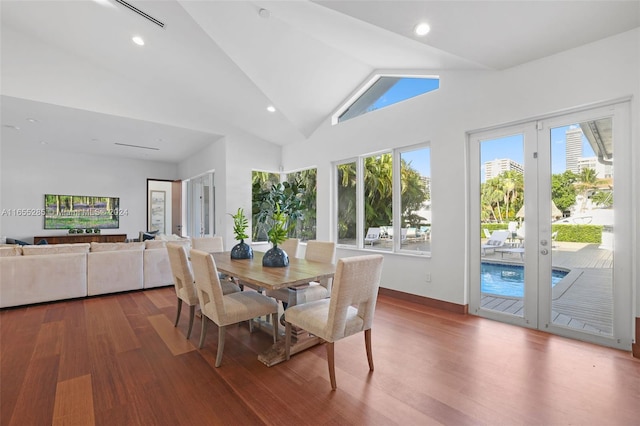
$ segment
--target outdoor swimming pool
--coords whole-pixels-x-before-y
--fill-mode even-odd
[[[482,262],[481,265],[481,292],[494,294],[502,296],[519,297],[524,297],[524,266],[520,265],[489,263]],[[558,270],[552,270],[552,286],[554,286],[566,276],[569,272]]]

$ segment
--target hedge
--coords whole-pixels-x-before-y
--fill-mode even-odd
[[[552,232],[558,232],[556,239],[556,241],[572,242],[593,243],[600,244],[602,241],[602,236],[603,226],[599,225],[582,225],[556,224],[552,226]],[[491,233],[497,230],[508,230],[508,223],[483,223],[481,226],[481,238],[485,238],[483,229],[487,229]]]

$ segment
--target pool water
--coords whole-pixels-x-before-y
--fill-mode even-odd
[[[520,265],[481,263],[481,292],[494,294],[503,296],[520,297],[524,297],[524,266]],[[567,271],[552,270],[552,286],[554,286],[567,275]]]

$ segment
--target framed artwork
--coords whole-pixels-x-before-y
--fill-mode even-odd
[[[150,207],[149,230],[152,231],[158,231],[161,233],[165,233],[166,212],[166,191],[162,191],[150,190]]]

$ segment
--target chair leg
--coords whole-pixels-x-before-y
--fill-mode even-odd
[[[177,311],[174,327],[177,327],[177,323],[178,324],[181,312],[182,304],[182,300],[179,298],[177,298],[177,303],[178,301],[177,307]]]
[[[216,361],[215,367],[219,367],[221,364],[223,353],[225,340],[226,328],[225,326],[219,326],[218,333],[218,347]]]
[[[288,360],[290,359],[290,354],[291,336],[292,328],[291,323],[287,322],[285,322],[285,359]],[[277,327],[276,323],[273,327]]]
[[[248,321],[249,325],[249,332],[252,333],[253,333],[253,319],[249,319]]]
[[[193,325],[195,313],[195,309],[196,305],[192,305],[191,304],[190,309],[189,325],[188,328],[187,339],[191,338],[190,337]]]
[[[273,331],[273,338],[274,344],[277,343],[278,331],[278,323],[277,319],[278,315],[276,311],[275,313],[272,313]]]
[[[334,351],[334,342],[326,342],[326,349],[328,365],[330,379],[332,390],[336,390],[337,387],[336,382],[335,374]]]
[[[202,348],[204,344],[206,333],[207,325],[208,321],[207,317],[206,317],[203,312],[201,322],[202,323],[200,340],[199,344],[199,348]]]
[[[374,371],[374,367],[372,354],[371,343],[371,329],[368,329],[364,331],[366,351],[369,365],[370,371]]]

